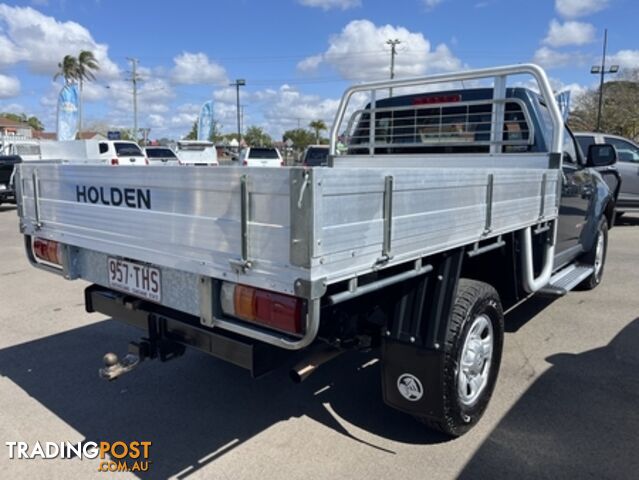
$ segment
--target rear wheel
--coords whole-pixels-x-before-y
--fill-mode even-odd
[[[460,436],[472,428],[482,416],[492,395],[498,374],[502,353],[504,330],[502,306],[498,295],[494,288],[485,283],[473,280],[460,279],[447,334],[443,379],[444,405],[443,418],[436,420],[425,418],[418,418],[428,426],[452,436]]]
[[[602,218],[598,227],[597,236],[592,248],[584,255],[583,259],[586,264],[593,266],[594,270],[592,274],[581,283],[578,287],[579,290],[589,290],[593,289],[600,284],[603,276],[608,244],[608,227],[606,219]]]

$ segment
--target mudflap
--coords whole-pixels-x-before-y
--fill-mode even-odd
[[[461,248],[440,255],[429,260],[433,268],[431,272],[424,276],[405,283],[396,299],[392,314],[381,342],[381,360],[383,399],[390,406],[406,413],[435,420],[443,419],[444,413],[444,400],[443,382],[445,354],[444,350],[450,317],[455,297],[465,250]]]
[[[412,415],[437,419],[443,417],[443,399],[444,393],[442,388],[443,382],[442,378],[444,355],[442,351],[428,350],[413,345],[391,340],[383,340],[382,345],[382,385],[384,402],[394,408]]]

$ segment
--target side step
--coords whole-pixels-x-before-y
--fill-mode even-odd
[[[537,293],[541,295],[552,296],[562,296],[564,295],[578,285],[594,272],[594,266],[579,264],[571,264],[553,275],[546,286],[540,289]]]

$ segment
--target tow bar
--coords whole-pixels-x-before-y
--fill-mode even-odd
[[[139,342],[132,342],[129,344],[128,353],[120,360],[117,354],[111,352],[107,353],[103,356],[104,367],[99,369],[99,374],[100,378],[110,381],[114,380],[136,368],[141,362],[147,358],[152,359],[158,358],[163,362],[167,361],[182,355],[185,351],[185,347],[176,342],[160,338],[156,335],[152,335],[155,330],[151,329],[151,338],[147,339],[143,339]]]

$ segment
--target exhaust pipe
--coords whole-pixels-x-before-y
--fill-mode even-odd
[[[294,383],[300,383],[310,376],[318,368],[323,364],[335,358],[345,351],[331,347],[325,347],[321,349],[311,353],[303,360],[297,364],[290,370],[289,374]]]

